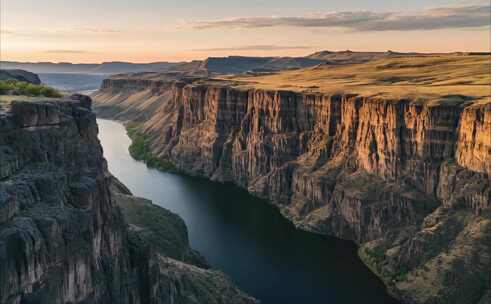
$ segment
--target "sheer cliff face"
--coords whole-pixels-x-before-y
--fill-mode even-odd
[[[171,162],[186,173],[205,176],[218,181],[231,181],[246,188],[253,194],[268,199],[280,207],[281,212],[301,228],[357,241],[361,244],[360,255],[369,266],[382,277],[398,297],[410,303],[471,303],[482,296],[489,285],[489,257],[491,190],[489,179],[491,160],[491,104],[469,105],[463,102],[447,103],[431,106],[408,99],[392,100],[350,95],[329,95],[253,89],[238,89],[226,86],[173,82],[134,86],[128,91],[124,79],[105,80],[102,89],[94,95],[97,110],[103,116],[140,123],[140,132],[152,135],[152,153]],[[147,98],[137,98],[147,94],[154,100],[162,96],[158,106],[146,107]],[[426,266],[436,271],[429,276],[422,274]],[[458,277],[463,270],[467,275]]]
[[[72,99],[31,102],[15,102],[0,109],[0,303],[191,303],[205,299],[219,303],[253,303],[254,301],[241,293],[218,272],[198,267],[203,265],[191,265],[185,227],[177,226],[183,234],[179,253],[172,254],[145,246],[139,246],[142,242],[134,232],[128,230],[125,219],[117,206],[122,200],[139,201],[126,191],[123,195],[117,191],[111,191],[109,186],[115,182],[107,170],[101,147],[97,138],[98,131],[94,114],[90,111],[91,99],[83,96],[73,96]],[[225,294],[219,294],[220,288],[228,288]]]
[[[122,289],[123,282],[117,279],[112,282],[106,279],[105,271],[121,272],[130,266],[124,263],[122,246],[124,225],[120,214],[112,206],[106,185],[102,152],[97,140],[97,127],[94,122],[95,116],[90,112],[88,99],[62,103],[38,103],[16,102],[11,105],[10,111],[2,113],[0,137],[2,167],[0,188],[1,198],[2,228],[0,234],[2,269],[0,273],[1,303],[17,303],[23,301],[34,301],[38,298],[53,303],[78,302],[84,299],[101,299],[108,296],[109,286],[114,285],[115,290]]]

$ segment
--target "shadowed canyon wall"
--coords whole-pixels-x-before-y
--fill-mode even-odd
[[[0,110],[0,303],[15,303],[256,303],[238,289],[222,274],[209,268],[198,254],[189,248],[186,226],[179,217],[144,200],[135,197],[109,173],[97,135],[98,131],[95,116],[91,111],[91,99],[85,96],[76,95],[62,100],[14,101],[10,104],[2,104]],[[166,227],[157,228],[167,231],[163,236],[129,215],[141,212],[150,213]],[[154,245],[156,236],[173,242],[157,242],[161,244],[172,244],[172,249]]]

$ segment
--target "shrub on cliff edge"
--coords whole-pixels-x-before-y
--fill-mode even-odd
[[[37,97],[40,96],[52,98],[58,98],[62,96],[58,91],[53,88],[43,85],[38,85],[20,81],[12,80],[4,80],[0,82],[0,95],[20,95],[33,96]]]

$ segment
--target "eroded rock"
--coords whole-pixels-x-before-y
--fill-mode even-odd
[[[164,210],[158,211],[166,215],[158,225],[152,227],[168,241],[165,246],[150,246],[134,241],[138,237],[145,241],[144,235],[135,233],[118,207],[128,201],[145,206],[151,203],[132,197],[123,184],[113,187],[115,180],[108,171],[97,135],[98,131],[94,114],[90,111],[91,101],[87,96],[75,95],[68,99],[27,102],[14,102],[0,117],[0,138],[0,302],[5,304],[26,303],[202,303],[255,303],[256,301],[243,293],[222,274],[202,267],[208,267],[188,245],[186,227],[179,217]]]

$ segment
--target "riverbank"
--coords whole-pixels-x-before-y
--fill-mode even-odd
[[[382,282],[366,268],[357,256],[357,248],[352,242],[340,240],[299,230],[280,215],[277,208],[260,199],[253,197],[245,191],[233,185],[210,182],[205,179],[161,172],[147,167],[144,163],[133,160],[128,152],[131,141],[122,125],[113,121],[99,120],[101,142],[104,148],[104,154],[108,161],[109,169],[127,185],[134,194],[151,199],[157,204],[181,216],[185,221],[188,228],[191,246],[203,254],[213,267],[223,271],[242,289],[265,303],[324,303],[328,301],[335,303],[358,303],[367,299],[371,300],[375,303],[398,303],[387,296]],[[354,285],[358,293],[352,292]]]

